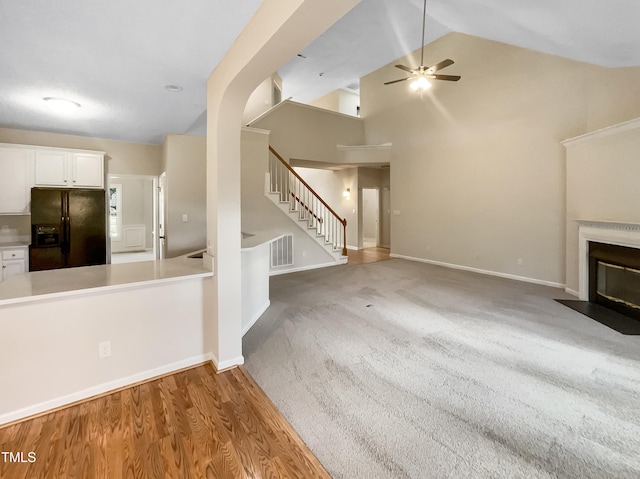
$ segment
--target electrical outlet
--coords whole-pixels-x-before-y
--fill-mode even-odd
[[[431,251],[431,248],[428,244],[426,247],[426,251],[429,252]]]
[[[98,344],[99,354],[99,358],[102,359],[106,358],[111,356],[111,342],[109,341],[105,341]]]
[[[307,252],[303,250],[302,252],[302,256],[305,257],[307,256]]]
[[[522,266],[523,264],[523,260],[522,258],[518,258],[517,261],[517,265]]]

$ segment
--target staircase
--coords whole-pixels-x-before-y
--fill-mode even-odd
[[[347,221],[339,216],[300,176],[270,145],[269,171],[266,175],[265,193],[268,198],[321,245],[331,253],[337,263],[347,263],[346,235],[346,227]]]

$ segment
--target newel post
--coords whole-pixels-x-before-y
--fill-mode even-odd
[[[347,246],[346,241],[347,243],[346,234],[346,230],[347,222],[346,218],[342,220],[343,228],[343,239],[344,239],[343,243],[342,254],[343,256],[347,256]]]

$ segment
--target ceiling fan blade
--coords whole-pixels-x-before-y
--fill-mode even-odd
[[[432,75],[427,75],[428,78],[436,79],[438,80],[457,81],[461,79],[461,76],[455,75],[447,75],[436,74]]]
[[[412,78],[410,77],[406,78],[405,78],[388,82],[385,82],[384,85],[388,85],[400,82],[406,81]]]
[[[395,67],[405,71],[409,73],[415,74],[415,70],[410,69],[410,68],[403,65],[395,65]]]
[[[427,68],[426,71],[429,73],[433,73],[439,70],[454,64],[454,61],[450,59],[446,59],[437,64]]]

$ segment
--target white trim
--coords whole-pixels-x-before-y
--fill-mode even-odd
[[[579,224],[578,243],[579,299],[587,301],[589,296],[588,285],[589,280],[588,267],[589,258],[588,243],[592,241],[635,248],[640,248],[640,224],[589,220],[576,220]]]
[[[270,305],[270,300],[267,300],[261,308],[255,313],[253,317],[249,322],[242,330],[242,336],[244,336],[257,321],[262,315],[268,309]]]
[[[243,131],[256,133],[266,135],[270,135],[271,131],[271,130],[262,129],[253,127],[245,126],[244,126],[240,129]]]
[[[288,99],[286,99],[273,106],[246,124],[246,127],[253,128],[252,125],[270,114],[274,111],[280,108],[285,105],[293,105],[299,107],[310,109],[338,116],[350,118],[361,121],[364,121],[360,118],[355,116],[329,110],[323,108],[317,107],[303,103],[301,103]]]
[[[503,273],[487,270],[442,262],[420,258],[413,257],[395,254],[391,253],[390,257],[425,263],[461,270],[499,277],[514,280],[530,283],[559,288],[564,288],[565,284],[532,278]]]
[[[300,267],[274,271],[270,271],[269,276],[274,276],[279,275],[310,270],[346,264],[346,257],[342,257],[334,262],[326,263],[311,265]]]
[[[353,250],[358,251],[363,249],[364,248],[360,248],[357,246],[348,245],[345,247],[349,250]]]
[[[104,383],[73,393],[30,406],[14,411],[0,415],[0,424],[4,424],[55,409],[102,394],[173,372],[182,369],[209,361],[213,361],[213,354],[207,353],[182,360],[125,377]]]
[[[356,145],[352,146],[344,145],[337,145],[337,149],[340,151],[363,150],[387,150],[392,147],[392,143],[384,143],[386,144],[372,145]]]
[[[640,128],[640,118],[637,118],[590,132],[571,138],[566,139],[560,142],[566,147],[577,144],[589,139],[600,138],[622,133],[638,128]]]
[[[579,297],[579,292],[575,290],[569,288],[565,288],[565,292],[572,295],[576,297]]]
[[[2,142],[4,143],[0,143],[0,147],[5,147],[25,149],[31,149],[40,151],[43,150],[51,150],[67,152],[78,153],[88,153],[105,155],[107,152],[96,150],[80,149],[61,147],[48,146],[38,145],[18,144],[14,143],[6,143]]]
[[[218,362],[217,358],[213,357],[211,360],[217,372],[220,372],[224,370],[239,366],[244,364],[244,356],[240,356],[233,359],[220,362]]]

